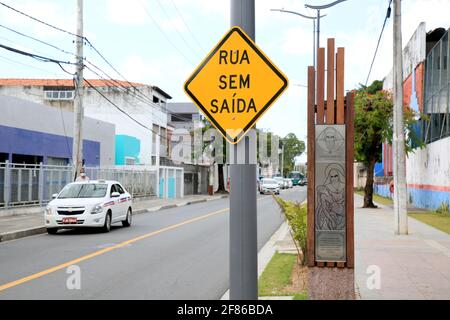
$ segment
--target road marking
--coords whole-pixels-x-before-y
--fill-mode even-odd
[[[225,208],[217,211],[212,212],[208,214],[184,221],[180,223],[169,226],[147,234],[142,235],[120,243],[94,252],[53,267],[42,271],[5,284],[0,286],[0,292],[5,290],[19,285],[44,276],[60,270],[64,269],[70,266],[93,258],[100,255],[107,253],[116,249],[124,247],[136,242],[180,227],[189,224],[229,211],[229,208]],[[258,201],[272,197],[266,196],[267,197],[262,197],[256,200]]]

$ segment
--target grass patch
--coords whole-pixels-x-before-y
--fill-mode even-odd
[[[378,194],[373,194],[373,201],[388,206],[393,204],[393,200],[390,198],[385,197],[377,195]],[[355,193],[364,197],[364,191],[356,191]]]
[[[293,300],[308,300],[308,297],[306,292],[302,292],[304,293],[296,294],[294,295]]]
[[[282,289],[291,283],[291,277],[294,266],[296,262],[296,256],[291,254],[285,254],[276,252],[262,274],[259,280],[259,296],[281,296],[286,294]]]
[[[259,280],[259,296],[294,296],[293,300],[306,300],[308,299],[304,282],[298,280],[302,278],[301,275],[305,275],[305,271],[306,267],[302,267],[298,264],[296,255],[276,252],[262,274]]]
[[[441,214],[436,212],[409,212],[408,214],[409,216],[418,220],[437,229],[447,233],[448,234],[450,234],[450,216]]]

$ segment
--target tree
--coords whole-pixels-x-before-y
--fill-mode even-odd
[[[375,164],[381,160],[382,156],[382,144],[386,141],[390,143],[392,141],[393,129],[393,103],[391,93],[382,90],[382,81],[376,80],[368,87],[362,86],[357,90],[355,98],[355,138],[354,142],[355,156],[356,160],[361,162],[367,167],[367,175],[366,184],[364,190],[364,208],[372,208],[376,207],[373,203],[373,192],[374,172]],[[412,128],[417,122],[415,113],[408,108],[404,113],[405,118],[406,148],[407,153],[412,152],[416,146],[422,147],[423,143]]]
[[[301,155],[305,150],[305,142],[298,139],[294,133],[290,133],[282,139],[282,143],[284,146],[284,162],[282,170],[282,175],[285,176],[290,172],[294,170],[295,164],[295,158]]]

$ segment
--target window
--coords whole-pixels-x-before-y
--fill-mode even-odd
[[[69,184],[62,190],[58,198],[58,199],[77,198],[103,198],[106,194],[107,188],[107,184]]]
[[[153,102],[155,103],[159,103],[160,101],[160,99],[158,97],[154,96],[153,97]]]
[[[45,98],[45,99],[50,100],[72,100],[74,97],[74,91],[66,91],[68,90],[60,91],[50,90],[46,90],[45,92],[44,90]]]
[[[125,192],[121,186],[117,184],[115,184],[115,185],[117,192],[121,193],[119,194],[124,194]]]
[[[118,192],[116,188],[116,185],[112,185],[111,188],[110,193],[110,195],[111,197],[114,192]]]

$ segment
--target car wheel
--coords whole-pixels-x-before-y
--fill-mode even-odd
[[[111,229],[111,214],[112,213],[108,212],[105,217],[105,222],[103,228],[102,226],[102,231],[105,233],[109,232]]]
[[[131,226],[132,218],[132,212],[130,207],[127,212],[126,219],[123,221],[122,222],[123,227],[129,227]]]
[[[57,234],[58,230],[58,228],[48,228],[46,229],[48,234],[52,235]]]

